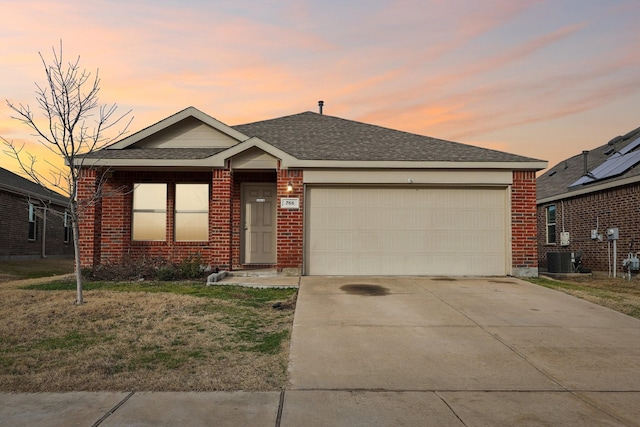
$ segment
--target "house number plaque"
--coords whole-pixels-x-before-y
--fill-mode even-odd
[[[299,209],[299,205],[300,203],[299,198],[281,198],[281,208],[295,209]]]

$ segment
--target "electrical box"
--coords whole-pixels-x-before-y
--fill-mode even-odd
[[[594,229],[595,230],[591,230],[591,239],[593,240],[597,240],[598,238],[598,230]]]
[[[560,235],[560,245],[563,246],[568,246],[570,243],[570,233],[568,232],[561,232]]]
[[[617,228],[609,228],[606,230],[607,238],[610,241],[619,239],[619,229]]]

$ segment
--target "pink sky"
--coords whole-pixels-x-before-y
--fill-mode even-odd
[[[300,0],[269,2],[184,0],[138,1],[0,1],[4,24],[0,28],[0,98],[35,107],[35,83],[45,83],[38,51],[51,58],[51,48],[63,40],[66,58],[81,57],[81,65],[91,71],[101,70],[101,103],[117,103],[121,112],[131,110],[135,118],[129,130],[134,132],[192,105],[230,126],[317,109],[317,100],[325,100],[325,114],[542,159],[551,166],[568,157],[603,144],[614,137],[640,126],[637,110],[640,105],[640,3],[635,0],[485,0],[429,0],[368,1]],[[28,144],[25,149],[37,155],[41,170],[48,167],[44,160],[58,161],[39,147],[25,126],[10,118],[11,111],[3,101],[0,105],[0,137]],[[6,155],[0,155],[0,166],[16,171],[18,166]]]

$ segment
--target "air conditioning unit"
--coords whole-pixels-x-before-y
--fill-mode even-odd
[[[547,255],[547,271],[550,273],[572,273],[573,269],[572,252],[548,252]]]

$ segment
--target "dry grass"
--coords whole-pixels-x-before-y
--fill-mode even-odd
[[[281,291],[272,302],[255,301],[248,290],[231,288],[217,292],[226,292],[224,298],[182,295],[169,292],[125,292],[102,290],[85,290],[86,305],[73,305],[74,291],[51,291],[18,289],[0,286],[0,391],[18,392],[123,390],[174,391],[251,390],[276,390],[285,386],[290,331],[293,317],[293,309],[276,310],[271,307],[274,301],[294,301],[295,292],[291,290]]]
[[[594,273],[567,277],[560,280],[546,279],[548,278],[533,279],[532,282],[561,291],[566,293],[592,302],[640,319],[640,276],[633,276],[631,281],[624,277],[611,278],[605,273]]]
[[[16,280],[43,277],[48,277],[56,275],[60,275],[73,273],[74,269],[74,258],[40,258],[29,260],[12,260],[0,261],[0,283]]]

